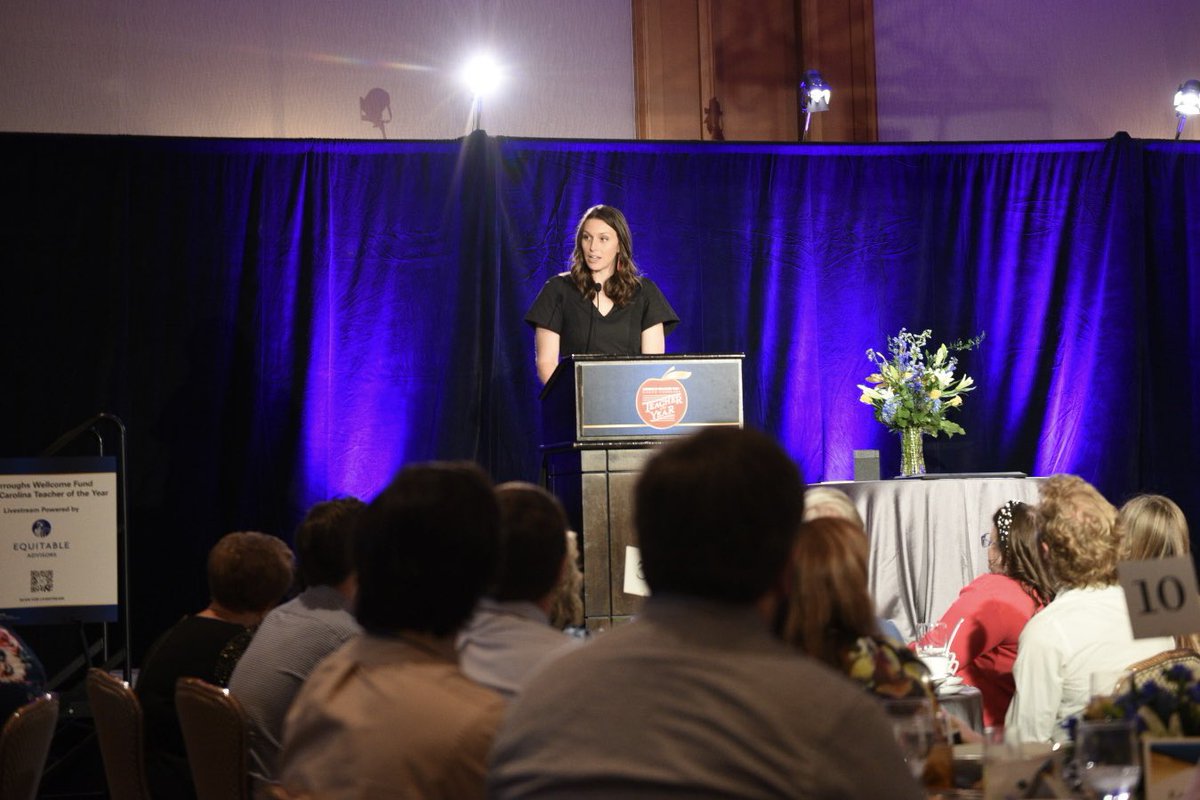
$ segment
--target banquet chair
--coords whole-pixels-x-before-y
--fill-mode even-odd
[[[1162,683],[1163,675],[1173,667],[1180,665],[1190,668],[1194,676],[1200,679],[1200,654],[1194,650],[1185,648],[1177,648],[1160,653],[1154,656],[1132,664],[1127,668],[1134,689],[1138,689],[1150,680]]]
[[[194,677],[182,677],[176,683],[175,702],[198,800],[250,800],[251,796],[248,767],[249,727],[243,707],[227,690]]]
[[[94,719],[111,800],[150,800],[145,768],[143,715],[140,703],[129,684],[115,678],[99,668],[90,668],[86,680],[86,690]]]
[[[0,798],[7,800],[35,800],[58,718],[59,701],[56,695],[44,694],[13,712],[0,730]]]

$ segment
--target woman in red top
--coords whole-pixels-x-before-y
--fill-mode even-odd
[[[957,673],[967,684],[977,687],[982,693],[983,717],[985,726],[1003,725],[1015,688],[1012,672],[1020,634],[1029,618],[1054,597],[1052,583],[1039,557],[1036,518],[1032,507],[1014,500],[1005,503],[993,516],[993,529],[982,537],[982,544],[988,548],[989,573],[979,577],[966,586],[940,620],[951,630],[962,620],[961,626],[951,646],[960,666]]]

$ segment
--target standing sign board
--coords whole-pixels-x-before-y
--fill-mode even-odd
[[[113,456],[0,460],[0,621],[19,624],[35,624],[84,621],[116,621],[118,612],[117,469]]]

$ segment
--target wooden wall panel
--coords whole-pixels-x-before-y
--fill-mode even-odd
[[[821,69],[834,92],[830,111],[814,116],[809,141],[876,141],[874,52],[871,0],[755,0],[738,4],[719,0],[633,0],[633,16],[638,138],[727,140],[796,141],[803,125],[798,100],[798,82],[805,68]]]

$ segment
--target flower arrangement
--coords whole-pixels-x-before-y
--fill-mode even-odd
[[[948,436],[965,433],[961,426],[947,418],[948,410],[962,405],[964,394],[975,388],[973,379],[968,376],[954,377],[957,361],[949,352],[974,349],[984,340],[984,332],[971,339],[941,345],[932,354],[925,348],[932,334],[929,329],[917,335],[902,328],[897,336],[888,338],[888,356],[869,348],[865,354],[879,369],[865,379],[873,386],[857,385],[862,392],[860,401],[874,407],[876,419],[893,431],[900,432],[911,429],[936,436],[943,432]]]
[[[1139,732],[1158,737],[1200,736],[1200,675],[1186,664],[1176,663],[1164,670],[1155,677],[1130,686],[1114,696],[1094,698],[1082,713],[1083,719],[1092,720],[1119,719],[1136,719]]]

